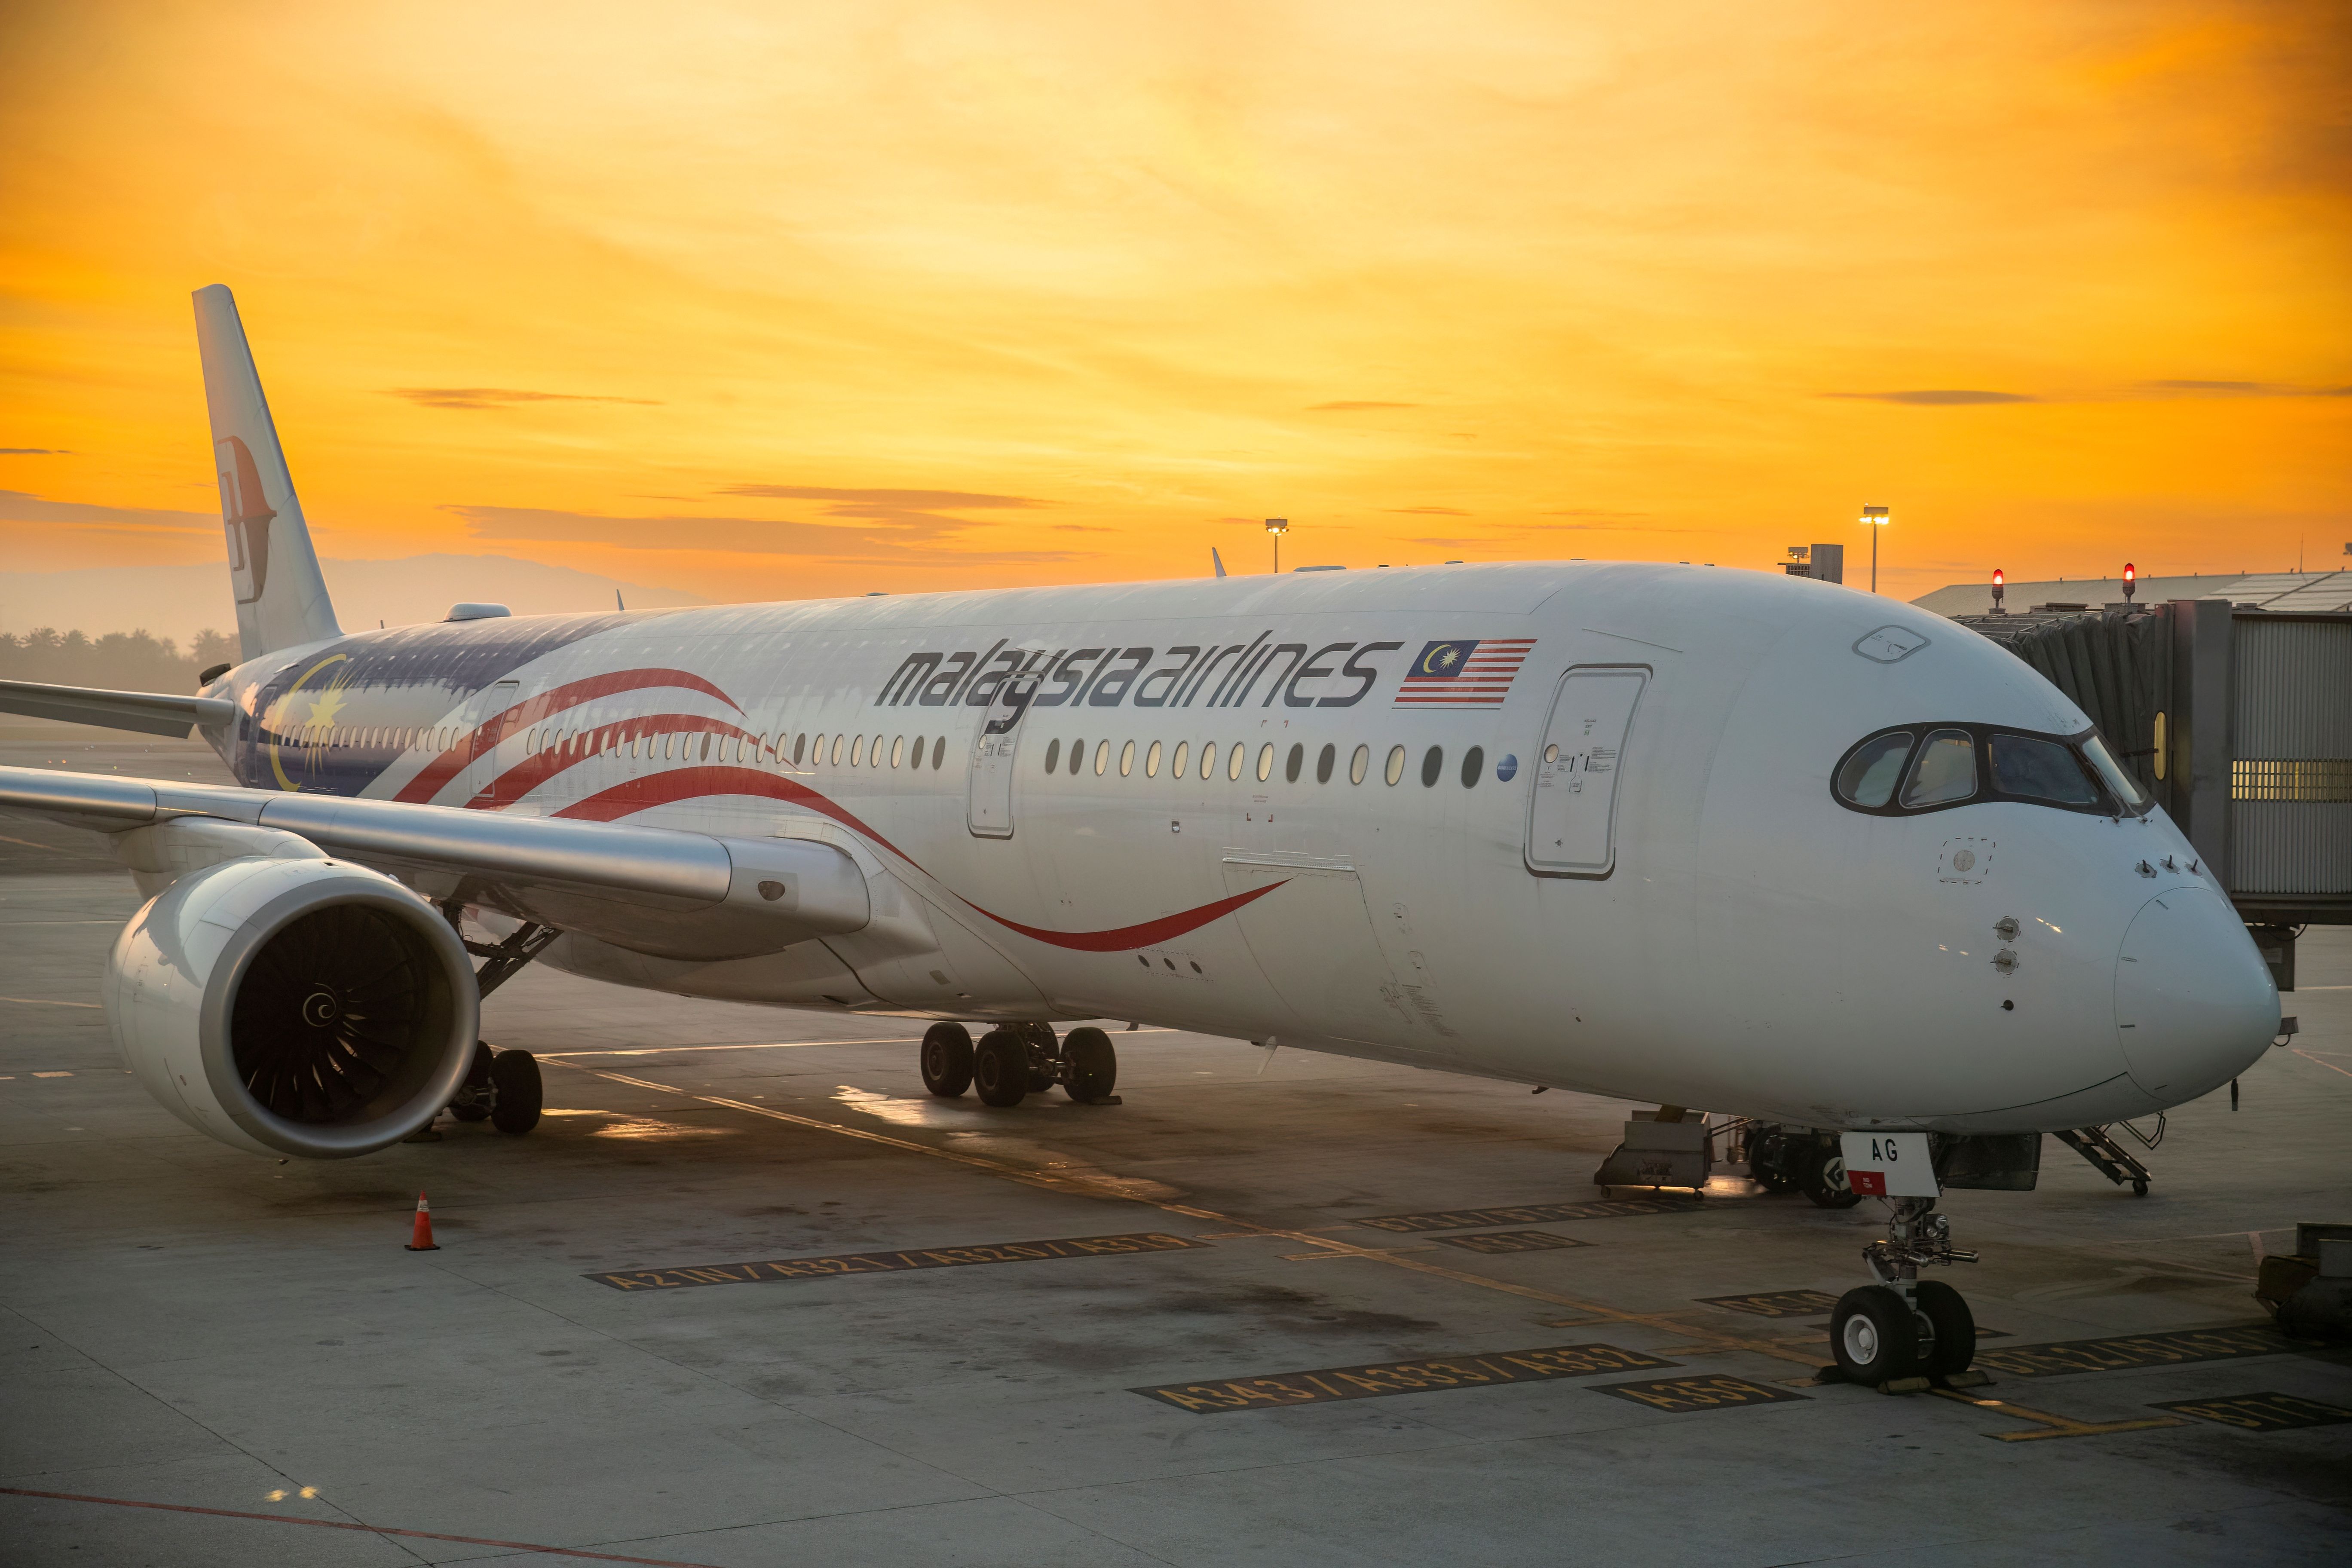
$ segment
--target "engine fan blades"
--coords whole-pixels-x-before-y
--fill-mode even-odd
[[[326,1123],[342,1121],[374,1100],[418,1039],[429,979],[407,934],[376,910],[346,904],[303,916],[273,937],[254,957],[239,984],[231,1021],[234,1056],[248,1093],[271,1113],[296,1122]]]

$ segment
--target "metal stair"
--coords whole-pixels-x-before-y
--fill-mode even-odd
[[[2105,1125],[2074,1130],[2061,1130],[2054,1134],[2116,1184],[2130,1184],[2137,1196],[2147,1196],[2151,1180],[2151,1172],[2108,1136]]]

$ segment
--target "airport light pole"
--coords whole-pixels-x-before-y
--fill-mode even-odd
[[[1276,574],[1279,574],[1279,538],[1287,531],[1289,526],[1286,518],[1270,518],[1264,521],[1266,533],[1273,536],[1273,570]]]
[[[1881,505],[1864,505],[1860,521],[1863,524],[1873,528],[1872,540],[1871,592],[1876,594],[1876,576],[1878,562],[1878,533],[1874,531],[1885,528],[1890,521],[1888,507]]]

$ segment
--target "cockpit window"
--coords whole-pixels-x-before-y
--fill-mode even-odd
[[[1914,737],[1911,731],[1905,731],[1874,737],[1853,751],[1839,772],[1836,782],[1837,794],[1850,804],[1874,809],[1883,807],[1890,801]]]
[[[1895,817],[1981,801],[2011,802],[2103,816],[2136,816],[2153,808],[2146,793],[2094,730],[2069,736],[2022,732],[1984,724],[1965,721],[1910,724],[1864,736],[1840,759],[1832,777],[1833,795],[1848,810]]]
[[[2098,735],[2093,733],[2081,742],[2083,752],[2110,790],[2129,806],[2137,807],[2145,805],[2147,798],[2129,773],[2117,763]]]
[[[2002,794],[2074,805],[2095,805],[2099,798],[2097,790],[2074,752],[2061,743],[2016,734],[1996,733],[1987,738],[1995,788]]]
[[[1913,809],[1966,799],[1977,793],[1974,739],[1966,730],[1940,729],[1928,733],[1905,783],[1902,798],[1903,806]]]

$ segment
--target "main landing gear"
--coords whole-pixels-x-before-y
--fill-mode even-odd
[[[543,1089],[540,1068],[530,1052],[518,1049],[493,1050],[486,1042],[478,1041],[473,1060],[464,1082],[447,1109],[457,1121],[468,1122],[490,1121],[498,1131],[513,1135],[527,1133],[536,1126],[542,1115]]]
[[[1879,1386],[1907,1378],[1948,1379],[1969,1369],[1973,1357],[1977,1334],[1972,1314],[1959,1293],[1941,1281],[1918,1279],[1918,1267],[1977,1261],[1977,1254],[1952,1248],[1948,1217],[1936,1212],[1936,1198],[1895,1198],[1887,1237],[1865,1246],[1863,1257],[1878,1283],[1846,1291],[1832,1312],[1831,1335],[1837,1369],[1845,1381]]]
[[[1001,1109],[1017,1105],[1031,1093],[1043,1093],[1060,1083],[1071,1100],[1083,1103],[1116,1103],[1117,1060],[1115,1047],[1105,1031],[1090,1026],[1077,1027],[1058,1039],[1050,1025],[1039,1022],[1001,1025],[987,1031],[976,1044],[961,1024],[944,1022],[931,1026],[922,1040],[919,1060],[924,1085],[935,1096],[953,1100],[976,1086],[982,1103]]]
[[[1838,1134],[1791,1131],[1777,1124],[1758,1124],[1746,1129],[1746,1145],[1751,1178],[1773,1194],[1801,1192],[1816,1205],[1836,1209],[1851,1208],[1862,1200],[1846,1181],[1844,1160]]]

